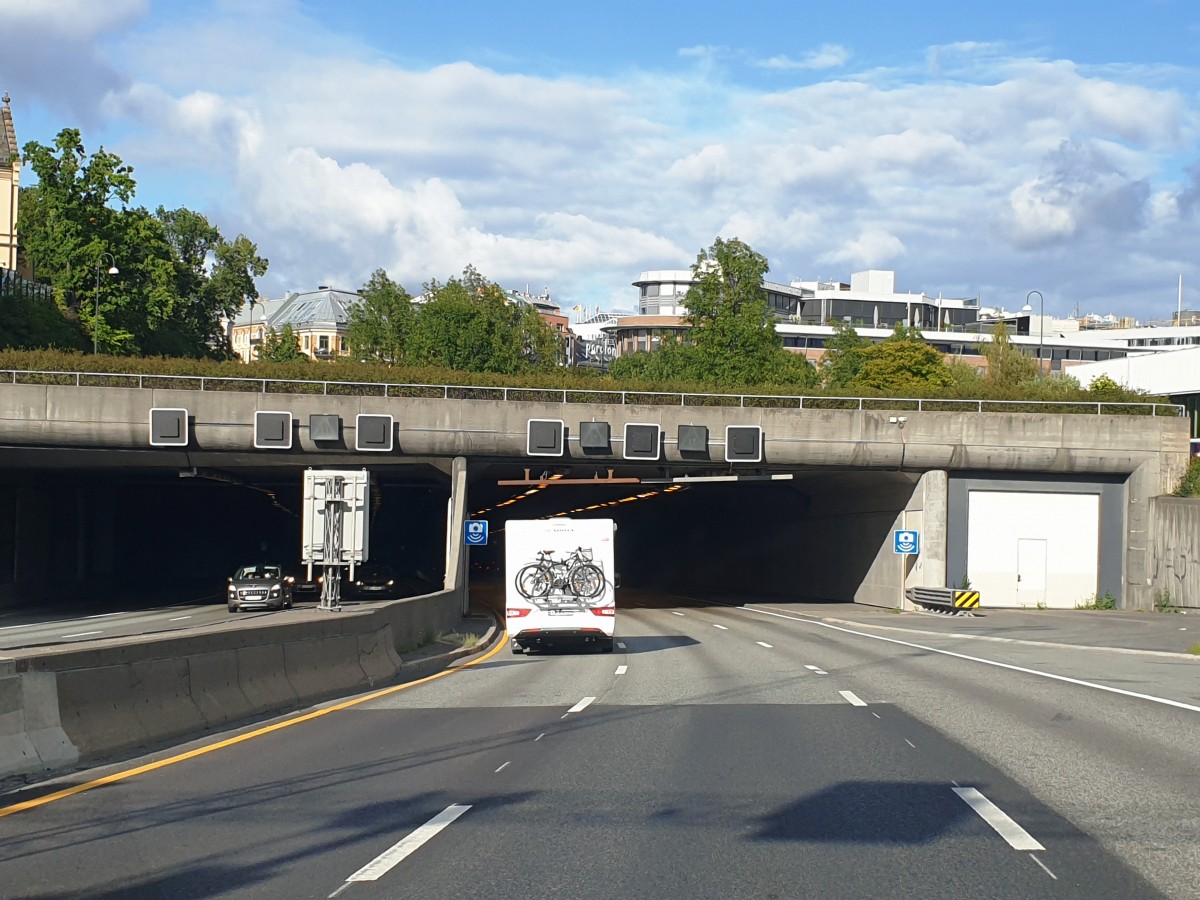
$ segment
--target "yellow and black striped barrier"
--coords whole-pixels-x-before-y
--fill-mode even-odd
[[[980,605],[980,592],[967,590],[955,590],[953,594],[953,598],[952,602],[954,607],[960,609],[969,610],[978,609]]]
[[[917,605],[927,609],[945,613],[971,615],[980,609],[981,595],[979,591],[944,587],[917,587],[907,589],[905,593],[908,599]]]

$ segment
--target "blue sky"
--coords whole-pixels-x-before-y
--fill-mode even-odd
[[[141,204],[202,208],[228,233],[247,232],[272,261],[261,287],[269,296],[326,283],[354,288],[381,266],[412,289],[472,264],[509,286],[549,287],[563,305],[631,306],[633,278],[643,269],[684,267],[715,235],[742,237],[769,257],[774,280],[842,277],[865,267],[895,268],[898,288],[1019,305],[1030,288],[1044,291],[1049,307],[1165,317],[1174,307],[1174,280],[1183,272],[1190,306],[1200,306],[1198,113],[1200,109],[1200,4],[1178,2],[1076,3],[580,3],[202,2],[0,0],[0,31],[24,36],[0,58],[0,88],[12,92],[19,139],[48,141],[65,124],[83,127],[89,146],[103,142],[136,166]]]

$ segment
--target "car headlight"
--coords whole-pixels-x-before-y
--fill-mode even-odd
[[[355,582],[356,586],[362,586],[363,584],[363,582],[359,581],[357,581]]]
[[[288,576],[285,580],[287,583],[291,584],[295,582],[295,578],[293,576]]]
[[[388,586],[392,586],[394,583],[394,581],[390,580],[387,583]]]

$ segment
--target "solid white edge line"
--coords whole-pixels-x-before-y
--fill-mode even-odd
[[[1046,849],[1016,822],[974,787],[953,787],[952,790],[965,802],[1014,849],[1025,851],[1044,850]]]
[[[714,628],[716,628],[722,630],[730,630],[725,626],[714,623],[712,623]]]
[[[415,830],[346,879],[347,883],[377,880],[435,836],[469,809],[471,805],[452,804]]]
[[[566,712],[571,713],[576,713],[582,711],[596,699],[595,697],[584,697]]]
[[[845,690],[840,690],[838,693],[852,705],[858,707],[864,707],[868,705],[851,691]]]
[[[77,633],[64,635],[60,636],[64,639],[71,638],[94,635],[102,634],[104,631],[89,631],[87,632]]]
[[[788,620],[835,630],[845,633],[988,665],[1117,694],[1134,698],[1141,699],[1195,712],[1200,712],[1200,707],[1182,702],[1126,690],[1006,663],[981,658],[892,638],[857,631],[823,622],[789,616],[748,606],[742,606],[745,610]]]
[[[762,641],[755,642],[760,646],[770,649],[774,646]]]
[[[628,670],[628,665],[621,665],[616,668],[615,675],[621,675],[625,674]]]

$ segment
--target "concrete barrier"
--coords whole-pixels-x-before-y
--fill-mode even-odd
[[[336,614],[312,611],[287,614],[283,622],[238,623],[161,636],[141,636],[13,652],[13,660],[0,660],[0,777],[107,758],[145,747],[192,737],[260,715],[276,713],[395,681],[406,668],[398,648],[418,644],[425,633],[455,631],[467,606],[467,556],[456,546],[451,551],[444,591]],[[456,459],[453,474],[454,522],[461,522],[465,508],[465,462]]]

